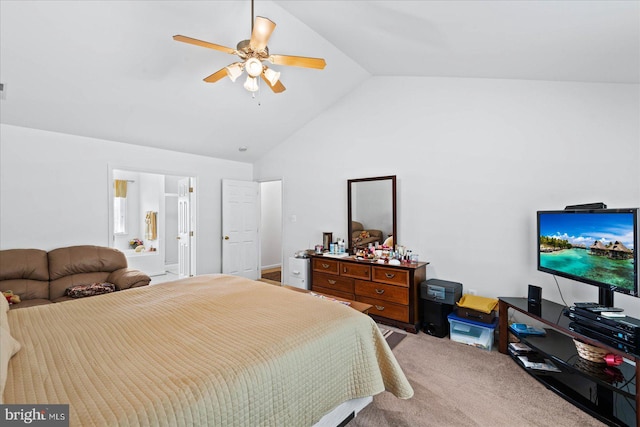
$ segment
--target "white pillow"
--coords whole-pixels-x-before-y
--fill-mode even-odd
[[[20,343],[12,337],[7,329],[0,327],[0,404],[3,404],[3,395],[8,373],[8,367],[11,357],[19,351],[21,347]]]
[[[9,328],[7,314],[10,308],[8,303],[4,295],[1,295],[0,300],[0,328],[3,328],[9,331]]]

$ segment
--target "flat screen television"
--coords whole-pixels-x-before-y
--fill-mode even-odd
[[[638,297],[638,212],[637,208],[624,209],[537,211],[538,258],[538,270],[599,287],[599,304],[609,307],[613,306],[614,291]]]

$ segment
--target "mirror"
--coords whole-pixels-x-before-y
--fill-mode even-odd
[[[353,253],[360,248],[365,248],[377,242],[381,244],[387,242],[392,247],[398,244],[397,235],[396,212],[396,175],[388,176],[356,179],[348,180],[348,237],[349,251]]]

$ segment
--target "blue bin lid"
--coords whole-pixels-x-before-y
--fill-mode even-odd
[[[496,317],[491,324],[490,324],[479,322],[464,318],[457,317],[453,312],[446,317],[450,320],[452,320],[473,325],[491,329],[495,329],[497,326],[499,319]]]

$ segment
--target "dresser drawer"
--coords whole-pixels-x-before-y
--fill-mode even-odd
[[[361,296],[373,298],[405,305],[409,304],[409,288],[404,287],[373,282],[356,280],[355,283],[355,294]]]
[[[340,262],[340,275],[343,276],[367,280],[371,279],[371,267],[370,265],[354,263]]]
[[[370,279],[377,282],[409,287],[409,271],[387,267],[373,266],[372,279]]]
[[[313,275],[313,288],[319,287],[327,289],[332,289],[353,294],[354,294],[354,286],[353,279],[333,275],[314,272]]]
[[[378,299],[370,298],[356,295],[356,301],[357,301],[372,305],[372,307],[369,311],[369,314],[383,317],[403,322],[409,322],[409,307],[406,305],[401,305]]]
[[[356,299],[355,298],[354,294],[345,292],[338,291],[338,290],[319,287],[316,287],[314,284],[313,288],[313,292],[315,292],[341,298],[354,301]]]
[[[337,260],[323,259],[313,258],[313,270],[326,273],[338,275],[339,273],[339,263]]]

